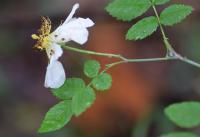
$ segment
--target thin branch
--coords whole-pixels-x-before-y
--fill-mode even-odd
[[[187,57],[183,57],[178,59],[184,62],[197,67],[200,68],[200,64],[194,61],[187,58]]]
[[[154,58],[150,58],[134,59],[130,59],[126,58],[123,56],[119,54],[115,54],[105,53],[98,52],[87,50],[71,47],[66,45],[62,45],[62,49],[63,47],[64,49],[80,53],[84,54],[93,55],[100,56],[104,56],[110,58],[116,58],[122,60],[120,61],[105,65],[108,67],[114,66],[119,64],[126,63],[135,63],[139,62],[137,63],[142,62],[153,62],[164,61],[171,60],[180,59],[176,57],[170,57]]]
[[[63,48],[67,50],[78,52],[84,54],[94,55],[103,56],[111,58],[116,58],[126,61],[127,59],[121,55],[119,54],[104,53],[97,52],[93,51],[80,49],[71,47],[70,46],[62,45]]]

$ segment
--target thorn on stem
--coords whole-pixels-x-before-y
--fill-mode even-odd
[[[179,55],[174,51],[167,50],[167,54],[166,57],[178,58]]]

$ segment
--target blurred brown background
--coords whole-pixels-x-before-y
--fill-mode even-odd
[[[43,84],[47,64],[47,60],[45,54],[32,48],[35,42],[29,35],[36,32],[40,25],[40,16],[49,16],[53,24],[53,29],[57,27],[63,19],[67,17],[74,3],[79,2],[80,8],[75,16],[88,17],[92,19],[96,24],[90,31],[89,41],[82,48],[93,50],[100,52],[119,53],[130,58],[138,58],[159,57],[164,56],[165,52],[163,47],[161,35],[159,31],[143,41],[126,41],[124,36],[129,27],[142,17],[139,18],[129,23],[117,21],[106,13],[104,9],[110,0],[81,0],[77,1],[69,0],[18,0],[14,1],[8,0],[1,0],[0,3],[0,137],[102,137],[156,137],[163,133],[179,129],[163,116],[163,107],[171,103],[186,100],[199,100],[200,96],[200,73],[199,69],[184,63],[176,61],[171,62],[126,64],[118,66],[109,71],[113,77],[113,84],[112,89],[104,93],[98,93],[97,99],[92,107],[79,118],[74,118],[64,129],[48,134],[36,134],[45,113],[49,108],[57,102],[48,89],[44,88]],[[165,28],[171,42],[180,53],[200,62],[200,0],[174,0],[170,3],[177,3],[179,2],[192,5],[195,9],[192,15],[187,18],[184,22],[173,27]],[[73,52],[66,51],[64,55],[61,59],[64,65],[68,77],[83,77],[82,68],[84,60],[91,58],[98,59],[104,65],[115,60],[101,57],[81,55]],[[153,14],[151,8],[145,16]],[[161,11],[164,7],[157,8]],[[193,129],[198,132],[200,129]]]

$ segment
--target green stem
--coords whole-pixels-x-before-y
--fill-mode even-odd
[[[157,19],[160,29],[163,39],[163,41],[165,45],[167,52],[167,56],[171,54],[172,53],[177,53],[175,51],[169,42],[164,30],[161,23],[159,15],[155,6],[151,0],[150,0],[151,4]]]
[[[179,58],[180,60],[184,62],[197,67],[200,68],[200,64],[185,57],[181,57],[183,58]]]
[[[169,60],[177,60],[177,59],[192,65],[200,68],[200,64],[189,59],[185,57],[183,57],[175,52],[174,56],[168,56],[161,58],[155,58],[133,59],[128,59],[119,54],[116,54],[104,53],[92,51],[81,49],[76,48],[64,45],[61,45],[64,49],[80,53],[85,54],[100,56],[103,56],[111,58],[116,58],[122,60],[120,61],[109,64],[107,64],[105,69],[104,72],[111,68],[112,67],[113,67],[120,64],[129,63],[150,62],[166,61]]]
[[[164,61],[178,59],[174,57],[164,57],[162,58],[154,58],[140,59],[127,59],[127,62],[136,62],[134,63],[139,62],[155,62]]]
[[[105,53],[97,52],[88,50],[80,49],[64,45],[62,45],[62,49],[63,47],[64,49],[72,51],[77,52],[84,54],[94,55],[99,56],[103,56],[111,58],[117,58],[121,60],[121,61],[116,62],[106,65],[109,67],[124,63],[144,62],[153,62],[164,61],[168,60],[177,59],[176,57],[170,57],[156,58],[136,59],[128,59],[119,54],[115,54]]]
[[[63,48],[67,50],[78,52],[84,54],[94,55],[103,56],[111,58],[117,58],[125,61],[128,60],[119,54],[102,53],[98,52],[97,52],[86,50],[75,48],[68,46],[64,45],[66,46],[62,45]]]
[[[157,62],[171,60],[175,60],[179,58],[171,57],[164,57],[162,58],[153,58],[139,59],[128,59],[125,61],[120,61],[109,64],[106,65],[106,69],[107,67],[106,71],[112,67],[113,67],[120,64],[129,63],[135,63],[150,62]]]

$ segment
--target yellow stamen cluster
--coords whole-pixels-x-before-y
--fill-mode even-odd
[[[37,40],[37,42],[35,46],[33,47],[37,47],[35,48],[42,50],[46,48],[49,44],[50,42],[49,35],[51,31],[51,22],[49,18],[47,17],[42,17],[41,20],[42,23],[40,29],[38,31],[38,35],[34,34],[33,33],[31,37],[36,40]]]

